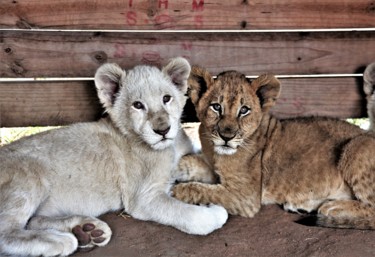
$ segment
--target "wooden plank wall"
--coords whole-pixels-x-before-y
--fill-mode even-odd
[[[80,121],[96,120],[103,113],[97,99],[92,78],[97,68],[105,62],[116,62],[126,69],[139,64],[149,64],[161,66],[174,56],[185,56],[191,63],[207,67],[213,74],[230,69],[236,69],[250,76],[256,76],[267,71],[282,76],[282,95],[273,111],[279,117],[322,115],[344,118],[353,117],[362,117],[366,114],[361,75],[366,66],[375,60],[375,1],[363,0],[293,0],[265,1],[173,0],[105,0],[70,0],[66,1],[50,0],[41,1],[31,0],[12,0],[0,5],[0,116],[0,127],[36,125],[60,125]],[[19,81],[24,78],[50,78],[47,80]],[[188,111],[185,120],[195,119]],[[290,78],[290,74],[303,77]],[[58,81],[67,77],[70,81]]]
[[[375,5],[374,1],[364,0],[271,0],[254,1],[248,0],[119,0],[67,0],[63,1],[57,0],[7,0],[0,5],[0,27],[5,28],[16,28],[29,29],[34,28],[53,29],[90,29],[109,30],[116,29],[121,30],[126,29],[143,30],[148,29],[152,30],[157,29],[214,29],[218,30],[231,29],[286,29],[341,28],[365,28],[374,26],[374,19]]]

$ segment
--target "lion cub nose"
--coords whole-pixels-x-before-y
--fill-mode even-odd
[[[235,137],[235,135],[225,136],[219,133],[219,136],[226,142],[230,141],[231,140]]]
[[[158,134],[164,136],[169,132],[170,128],[170,125],[168,128],[164,129],[154,129],[153,131]]]

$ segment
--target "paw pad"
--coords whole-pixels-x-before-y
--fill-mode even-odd
[[[106,238],[101,236],[105,233],[103,231],[99,229],[94,229],[96,228],[94,224],[91,223],[87,223],[83,225],[82,226],[78,225],[73,228],[72,231],[75,236],[78,240],[79,246],[86,246],[91,243],[98,244],[103,242],[107,239]]]

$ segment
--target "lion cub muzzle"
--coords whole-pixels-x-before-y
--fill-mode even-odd
[[[162,110],[162,111],[153,112],[150,116],[150,121],[152,128],[152,129],[156,134],[160,135],[164,138],[166,138],[167,135],[170,130],[171,126],[170,125],[168,113],[166,111]]]
[[[239,143],[237,139],[239,130],[238,125],[234,122],[230,120],[223,117],[217,124],[214,129],[217,135],[217,136],[213,138],[214,148],[214,149],[218,154],[222,154],[229,155],[234,154],[237,150]]]
[[[238,146],[240,145],[239,140],[236,140],[236,136],[234,136],[231,138],[223,137],[223,136],[219,134],[219,137],[217,137],[213,138],[214,148],[215,152],[219,154],[226,155],[230,155],[234,154],[237,150]]]
[[[234,123],[236,122],[229,121],[225,119],[223,119],[219,121],[217,128],[218,133],[220,137],[224,140],[226,144],[230,141],[236,137],[238,130],[238,126]]]

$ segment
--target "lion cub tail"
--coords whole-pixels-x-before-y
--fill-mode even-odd
[[[319,226],[323,227],[340,228],[352,229],[371,230],[375,230],[375,217],[349,218],[351,217],[330,217],[323,215],[318,215],[316,218],[316,225]]]
[[[308,216],[301,219],[297,223],[310,226],[316,226],[336,228],[356,229],[369,230],[375,230],[375,207],[370,204],[365,203],[357,200],[332,200],[324,203],[320,206],[318,210],[317,215]]]

